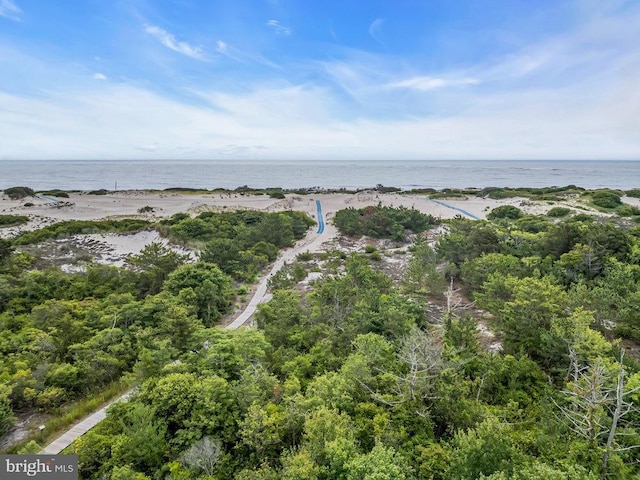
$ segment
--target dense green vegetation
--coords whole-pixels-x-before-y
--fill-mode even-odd
[[[254,279],[256,275],[267,264],[275,259],[280,248],[292,246],[295,240],[302,238],[310,226],[314,224],[313,220],[300,212],[267,213],[254,211],[240,211],[219,213],[205,212],[194,218],[184,214],[177,214],[167,220],[161,222],[160,229],[175,243],[188,245],[201,250],[200,259],[207,262],[217,264],[222,271],[236,279],[246,281]]]
[[[290,245],[304,234],[313,221],[299,212],[267,213],[242,211],[218,214],[209,212],[192,219],[186,215],[178,215],[156,227],[188,245],[204,245],[200,261],[188,264],[188,257],[155,243],[148,246],[139,254],[129,259],[130,268],[119,268],[90,263],[83,273],[68,274],[57,268],[35,270],[30,256],[15,251],[19,246],[77,234],[103,232],[129,232],[151,227],[151,223],[139,220],[62,222],[0,242],[0,434],[6,433],[17,413],[37,410],[56,414],[71,401],[93,396],[120,379],[130,382],[148,375],[185,352],[192,343],[192,334],[199,329],[211,327],[229,312],[240,288],[227,273],[246,280],[253,280],[259,271],[277,256],[279,248]],[[236,249],[226,252],[223,242],[231,242]],[[235,266],[225,273],[220,269]]]
[[[396,208],[379,205],[359,209],[349,208],[338,211],[335,216],[334,223],[341,232],[346,235],[366,235],[374,237],[389,237],[396,240],[405,240],[406,230],[416,233],[421,233],[438,222],[430,215],[424,214],[415,209],[403,207]]]
[[[587,215],[558,218],[511,215],[507,210],[492,222],[453,219],[433,249],[418,236],[402,281],[396,283],[375,268],[385,260],[371,261],[377,250],[372,244],[363,255],[328,252],[318,258],[325,273],[310,290],[294,288],[313,263],[311,254],[300,255],[288,274],[272,278],[273,300],[260,306],[255,329],[231,332],[214,326],[234,299],[232,276],[243,277],[247,256],[274,255],[273,249],[290,244],[310,222],[300,214],[206,213],[194,218],[177,214],[159,227],[172,238],[202,248],[201,260],[194,264],[156,244],[131,260],[134,270],[93,266],[81,275],[68,275],[53,269],[40,272],[20,269],[21,255],[10,252],[4,260],[0,304],[3,388],[0,392],[0,426],[10,424],[12,412],[28,406],[47,409],[124,375],[141,387],[130,402],[114,405],[105,421],[78,440],[72,448],[79,456],[81,478],[341,479],[634,479],[640,474],[637,447],[640,443],[640,367],[631,355],[624,356],[616,335],[640,341],[640,230],[599,220]],[[420,233],[435,223],[412,210],[379,208],[337,212],[336,223],[345,233],[401,239],[407,230]],[[483,318],[498,337],[490,340],[478,332],[476,318],[456,300],[460,288],[491,317]],[[488,344],[497,340],[502,348],[489,350]],[[440,299],[441,308],[431,308],[428,302]]]

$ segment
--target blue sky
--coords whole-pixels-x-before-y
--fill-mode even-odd
[[[640,1],[608,0],[207,0],[0,0],[0,159],[134,159],[155,158],[368,159],[640,159]]]

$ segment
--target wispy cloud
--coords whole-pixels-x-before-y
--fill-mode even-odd
[[[189,57],[199,60],[206,60],[206,56],[201,47],[195,47],[186,42],[177,40],[174,35],[157,26],[150,25],[145,27],[145,32],[156,38],[161,44],[170,49]]]
[[[271,68],[278,68],[278,65],[260,55],[255,55],[241,50],[222,40],[218,40],[216,43],[216,52],[235,61],[245,64],[259,64],[267,66]]]
[[[222,55],[242,63],[246,63],[244,59],[243,60],[244,55],[236,49],[228,44],[228,43],[221,40],[216,41],[216,51]]]
[[[370,25],[368,31],[369,35],[378,43],[382,43],[379,37],[379,34],[383,24],[385,20],[384,18],[376,18]]]
[[[0,16],[7,18],[14,21],[21,21],[20,15],[23,11],[11,0],[0,0]]]
[[[107,80],[107,76],[99,72],[97,72],[93,74],[92,78],[98,80]]]
[[[267,26],[273,30],[274,30],[277,35],[285,36],[289,36],[292,32],[292,30],[288,27],[281,25],[279,21],[277,20],[272,19],[267,21],[266,26]]]
[[[422,91],[428,91],[442,88],[453,87],[462,87],[480,84],[480,80],[475,78],[454,78],[450,79],[428,76],[417,76],[404,80],[390,83],[386,86],[393,88],[401,88],[412,89]]]

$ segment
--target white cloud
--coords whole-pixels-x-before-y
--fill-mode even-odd
[[[7,18],[14,21],[20,21],[20,15],[23,11],[11,0],[0,0],[0,16]]]
[[[393,88],[402,88],[413,89],[421,91],[426,91],[450,87],[462,87],[480,84],[480,80],[473,78],[453,78],[451,79],[427,76],[417,76],[404,80],[390,83],[386,86]]]
[[[258,75],[226,91],[191,87],[188,101],[161,95],[124,82],[91,82],[91,73],[39,62],[26,55],[10,54],[13,70],[36,72],[28,77],[47,78],[47,88],[31,99],[25,94],[0,93],[1,158],[286,158],[442,158],[638,159],[640,155],[640,93],[640,50],[630,48],[640,29],[640,10],[615,17],[600,17],[561,36],[549,38],[491,62],[456,69],[421,73],[402,69],[402,60],[343,48],[332,62],[307,62],[298,68],[320,73],[322,84],[305,75],[305,84],[297,85],[281,80],[282,69],[272,71],[266,80]],[[214,45],[218,54],[239,56],[248,63],[258,61],[221,40]],[[482,83],[482,88],[462,88]]]
[[[469,109],[448,117],[427,116],[399,119],[359,118],[347,121],[338,117],[343,107],[339,99],[327,89],[310,86],[255,87],[253,91],[243,94],[212,92],[206,95],[209,106],[187,105],[132,86],[109,85],[57,93],[50,98],[28,98],[0,93],[0,127],[5,139],[0,146],[0,158],[168,158],[201,158],[245,156],[255,158],[490,158],[502,159],[527,158],[637,158],[640,146],[633,106],[629,106],[629,96],[594,98],[585,90],[579,98],[571,89],[530,91],[526,94],[497,92],[480,99],[469,94]],[[629,88],[634,88],[635,82],[630,80]]]
[[[98,80],[107,80],[107,76],[101,73],[97,72],[93,74],[92,78]]]
[[[145,27],[145,32],[156,38],[161,44],[170,49],[177,52],[192,58],[200,60],[206,60],[206,56],[200,47],[195,47],[183,41],[177,41],[174,35],[157,26],[150,25]]]
[[[266,26],[267,26],[273,30],[274,30],[277,35],[288,36],[292,33],[291,29],[288,27],[281,25],[279,21],[277,20],[272,20],[274,19],[266,21]]]

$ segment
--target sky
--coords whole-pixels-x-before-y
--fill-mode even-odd
[[[602,159],[640,160],[640,0],[107,0],[0,0],[0,160],[45,159]]]

